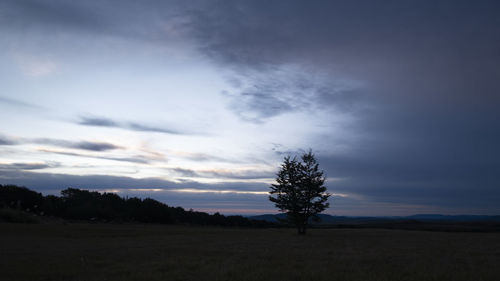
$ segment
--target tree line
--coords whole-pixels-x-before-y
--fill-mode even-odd
[[[121,197],[114,193],[103,193],[73,188],[68,188],[61,191],[61,196],[45,195],[27,188],[13,185],[0,185],[0,208],[6,208],[17,209],[41,216],[49,216],[72,220],[130,222],[176,224],[187,224],[221,226],[265,227],[274,225],[272,223],[258,220],[251,220],[242,216],[227,216],[217,213],[211,215],[204,212],[186,210],[181,207],[172,207],[151,198]]]

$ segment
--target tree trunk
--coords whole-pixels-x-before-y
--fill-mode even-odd
[[[299,225],[298,227],[297,225],[298,234],[301,235],[305,235],[306,233],[306,226],[304,225]]]

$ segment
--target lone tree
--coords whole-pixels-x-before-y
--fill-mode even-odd
[[[276,180],[277,184],[272,184],[269,198],[281,212],[286,212],[288,221],[296,226],[299,234],[305,234],[310,219],[319,220],[317,215],[329,207],[328,199],[330,195],[324,185],[325,181],[324,172],[318,169],[318,164],[311,150],[300,157],[302,161],[289,156],[285,157],[277,176]]]

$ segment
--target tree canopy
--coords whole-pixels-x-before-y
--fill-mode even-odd
[[[330,195],[324,185],[326,179],[322,170],[319,170],[319,165],[311,149],[309,152],[302,155],[299,161],[296,156],[292,158],[289,156],[285,157],[277,176],[276,180],[277,184],[272,184],[269,198],[281,212],[286,212],[288,221],[296,226],[299,234],[305,234],[310,219],[318,219],[317,215],[329,207],[328,199]]]
[[[61,196],[48,195],[44,196],[40,193],[26,188],[13,185],[0,185],[0,210],[4,208],[21,210],[39,216],[49,216],[72,220],[83,220],[107,222],[138,222],[142,223],[185,224],[227,226],[262,227],[273,226],[270,222],[252,220],[242,216],[227,216],[216,213],[212,215],[206,213],[191,210],[187,211],[181,207],[173,207],[153,199],[147,198],[128,197],[124,198],[114,193],[103,193],[73,188],[68,188],[61,191]]]

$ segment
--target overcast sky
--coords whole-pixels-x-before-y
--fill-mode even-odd
[[[500,1],[312,1],[287,0],[279,1],[125,1],[45,1],[2,0],[0,5],[0,184],[23,185],[46,194],[56,194],[68,187],[114,192],[124,196],[152,197],[170,205],[228,214],[259,214],[277,212],[266,195],[283,158],[312,148],[328,178],[327,187],[333,195],[328,213],[338,215],[407,215],[421,213],[463,214],[500,214]]]

